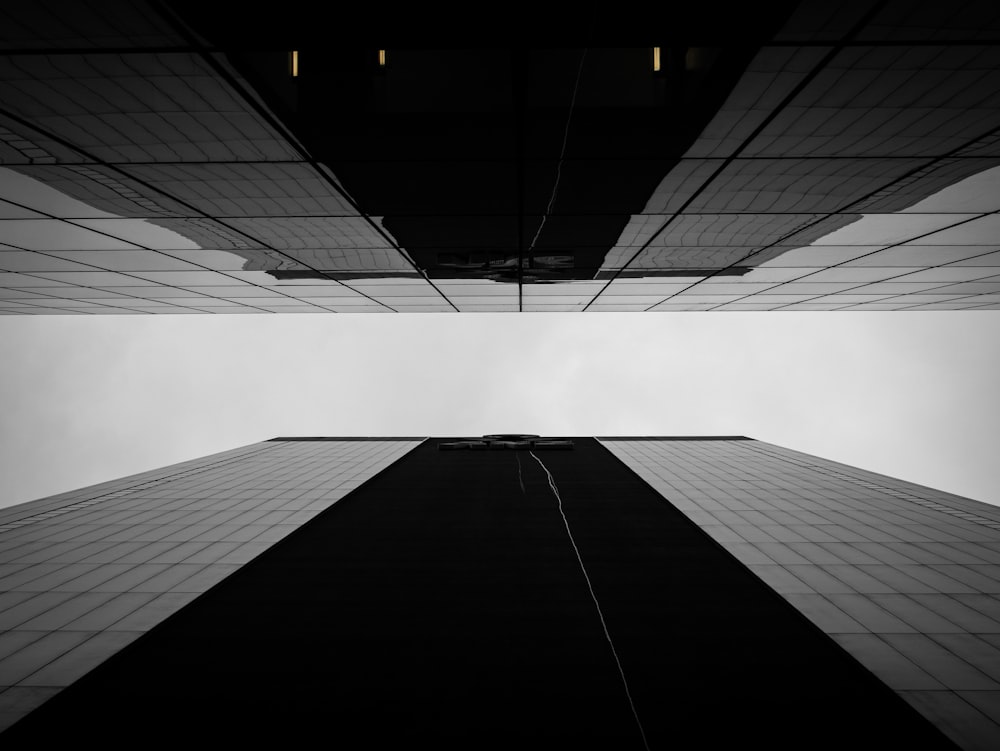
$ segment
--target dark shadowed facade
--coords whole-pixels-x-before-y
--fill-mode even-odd
[[[758,744],[778,748],[996,748],[1000,735],[1000,513],[991,506],[741,437],[520,439],[510,436],[483,440],[400,438],[281,438],[0,511],[0,682],[6,742],[16,744],[91,740],[118,748],[151,731],[164,742],[304,741],[319,735],[346,747],[386,747],[423,741],[446,747],[551,747],[576,743],[605,748],[733,747]]]
[[[1000,305],[1000,140],[1000,13],[993,2],[776,2],[719,12],[714,6],[636,3],[582,6],[549,18],[535,7],[507,6],[459,37],[443,19],[468,16],[468,9],[422,4],[388,14],[376,6],[337,7],[333,26],[328,5],[299,4],[293,13],[247,14],[242,6],[224,3],[41,0],[0,9],[0,314],[52,314],[325,312],[894,310],[995,309]]]

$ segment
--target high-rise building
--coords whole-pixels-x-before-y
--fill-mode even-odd
[[[1000,739],[1000,508],[742,437],[665,437],[541,438],[507,435],[481,438],[280,438],[0,511],[0,704],[7,742],[100,741],[105,747],[172,742],[317,741],[349,748],[386,748],[422,741],[438,747],[637,748],[697,747],[994,749]]]
[[[457,37],[446,18],[468,16],[468,8],[421,4],[388,14],[379,5],[338,6],[333,24],[329,4],[299,3],[293,11],[247,14],[242,6],[184,0],[37,0],[0,9],[0,314],[542,311],[975,310],[1000,308],[1000,244],[996,242],[1000,204],[1000,19],[994,2],[775,2],[718,12],[714,6],[638,3],[577,7],[548,21],[533,7],[510,7]]]

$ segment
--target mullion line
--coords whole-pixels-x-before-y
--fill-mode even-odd
[[[126,240],[111,234],[83,225],[77,224],[76,222],[58,217],[38,209],[34,209],[12,201],[6,201],[9,203],[36,212],[53,220],[60,221],[88,230],[117,241],[124,242],[134,245],[136,249],[144,250],[160,254],[175,260],[183,260],[162,252],[157,249]],[[130,272],[118,270],[108,269],[83,261],[70,259],[66,259],[61,256],[51,254],[57,251],[41,251],[33,249],[29,249],[13,245],[9,243],[4,243],[9,247],[14,248],[19,251],[34,253],[59,260],[66,260],[93,268],[100,272],[111,273],[116,273],[145,282],[151,281],[135,275],[135,271]],[[228,275],[223,271],[203,266],[192,262],[192,264],[203,270],[218,274],[227,278],[239,282],[239,286],[245,285],[270,290],[270,288],[265,287]],[[159,286],[177,289],[184,291],[190,291],[190,288],[173,285],[160,282]],[[37,275],[47,273],[42,271],[24,273],[28,277],[47,279],[46,277]],[[150,298],[142,297],[120,293],[115,293],[139,300],[150,300]],[[196,293],[212,299],[229,302],[223,298],[212,295],[204,295],[204,293]],[[176,307],[189,309],[201,312],[198,308],[170,303]],[[250,305],[245,306],[265,313],[270,311]],[[301,299],[281,292],[277,292],[291,299],[297,300]],[[90,289],[105,289],[100,287],[91,287],[81,284],[78,286]],[[53,295],[53,299],[68,299],[66,298],[60,298]],[[115,252],[115,249],[108,249],[108,252]],[[53,271],[52,273],[66,273]],[[90,272],[78,272],[81,273],[92,273]],[[12,272],[15,273],[22,273],[24,272]]]
[[[823,218],[799,227],[768,244],[755,250],[726,267],[718,269],[706,278],[711,279],[723,271],[740,264],[757,254],[781,244],[784,241],[818,224],[822,221],[832,216],[842,215],[846,213],[859,213],[850,211],[851,207],[869,200],[898,183],[905,181],[926,170],[933,165],[945,160],[952,158],[948,153],[931,159],[889,182],[844,206],[838,211],[831,214],[825,214]],[[1000,133],[1000,127],[995,127],[985,133],[958,147],[953,151],[960,151],[970,148],[973,144]],[[879,249],[883,250],[907,243],[945,229],[965,223],[964,221],[947,227],[943,227],[935,230]],[[647,312],[702,282],[696,282],[667,297],[646,309]],[[968,213],[969,212],[917,212],[913,215],[930,214]],[[843,262],[827,268],[834,268],[848,262]],[[777,287],[791,282],[787,281],[779,283]],[[739,299],[745,299],[755,293],[751,293]],[[984,216],[994,212],[987,212]],[[806,213],[817,213],[815,212],[802,212]],[[644,250],[645,246],[639,250]]]
[[[74,273],[114,273],[143,282],[151,281],[128,272],[118,271],[114,271],[80,261],[72,261],[95,269],[95,272],[84,271]],[[47,273],[73,273],[75,272],[57,271],[38,271],[30,272],[2,270],[2,273],[11,273],[52,282],[59,286],[59,280],[54,280],[43,275]],[[33,253],[58,260],[68,260],[58,256],[54,256],[44,251],[38,251],[8,244],[8,246],[22,252]],[[39,294],[48,298],[62,300],[74,300],[78,302],[85,302],[88,300],[111,299],[112,298],[70,298],[36,292],[33,294]],[[110,292],[110,294],[119,296],[130,299],[151,302],[162,301],[130,294],[118,292]],[[182,287],[166,284],[159,284],[155,285],[135,285],[138,286],[149,286],[153,288],[157,286],[167,287],[187,292],[191,292],[189,288]],[[109,288],[103,287],[95,287],[84,284],[74,284],[71,288],[76,287],[101,291],[109,291]],[[145,310],[139,310],[104,304],[106,303],[95,303],[104,307],[115,309],[126,309],[135,312],[149,312]],[[170,303],[172,306],[199,312],[203,311],[193,306]],[[26,287],[6,287],[5,285],[4,289],[23,289],[32,290],[37,288]],[[271,312],[251,305],[247,305],[246,307],[254,308],[262,312]],[[214,296],[204,295],[207,298],[225,301],[225,298],[218,298]],[[49,289],[52,287],[48,287],[44,289]],[[194,295],[199,293],[192,293]]]
[[[816,78],[843,49],[842,41],[835,46],[817,63],[764,119],[724,161],[692,194],[677,211],[652,234],[647,240],[611,278],[583,309],[585,312],[598,298],[641,253],[701,195],[708,187],[753,141]],[[844,37],[848,39],[855,36],[882,8],[888,0],[881,0],[870,9]]]
[[[452,302],[430,279],[428,275],[403,250],[367,213],[363,211],[336,180],[332,180],[296,137],[253,96],[236,79],[228,69],[221,65],[214,54],[200,50],[199,55],[240,97],[294,149],[303,156],[305,161],[354,208],[363,219],[397,251],[457,312],[458,308]],[[164,19],[182,36],[192,42],[192,35],[187,26],[166,9],[160,0],[151,0],[151,4]],[[368,298],[396,312],[392,307],[370,297]]]
[[[7,311],[12,309],[6,306],[10,303],[15,303],[14,310],[21,306],[38,308],[42,308],[47,310],[58,309],[62,309],[54,306],[47,306],[26,301],[34,300],[31,298],[2,298],[0,301],[0,309]],[[85,309],[64,308],[69,310],[74,314],[81,314],[94,315],[96,314]],[[42,294],[43,299],[66,299]],[[128,308],[120,308],[134,312],[148,312],[146,311],[139,311]],[[2,287],[0,289],[11,290],[23,288]],[[102,307],[112,308],[114,306],[109,306],[98,304]]]
[[[0,110],[0,116],[5,116],[23,125],[64,146],[84,155],[95,163],[121,175],[130,180],[189,209],[197,216],[191,218],[203,218],[216,223],[258,245],[281,255],[289,260],[321,275],[325,278],[335,282],[396,313],[392,307],[361,292],[292,256],[225,222],[203,211],[181,199],[143,180],[132,175],[110,163],[104,162],[95,158],[80,147],[42,129],[38,126],[12,113]],[[307,303],[327,312],[332,312],[318,305]],[[261,287],[253,282],[242,282],[250,286]],[[260,288],[270,290],[269,286]],[[299,299],[287,295],[291,299]]]
[[[114,292],[115,287],[97,287],[76,283],[71,287],[107,292],[112,295],[133,300],[151,302],[166,302],[173,307],[190,310],[194,312],[205,312],[203,309],[189,305],[181,305],[168,301],[175,298],[148,298],[121,292]],[[120,310],[128,310],[132,312],[147,313],[151,311],[145,309],[137,309],[92,302],[95,300],[110,299],[114,298],[68,298],[35,291],[37,289],[50,289],[54,287],[5,287],[5,289],[27,290],[44,297],[55,300],[73,300],[81,303],[94,304],[111,309]],[[227,302],[231,301],[211,295],[191,292],[190,288],[178,287],[171,285],[158,283],[154,285],[135,285],[139,286],[148,286],[154,290],[157,286],[171,288],[190,293],[191,298],[200,295],[210,299]],[[5,270],[1,273],[11,273],[60,284],[58,280],[53,280],[43,275],[49,272],[25,272],[19,271],[11,272]],[[116,273],[148,283],[150,280],[133,276],[126,272],[112,271],[98,267],[92,267],[98,270],[94,272],[76,272],[80,273]],[[250,304],[238,303],[239,305],[265,313],[273,312]],[[49,255],[44,252],[18,248],[19,251]],[[72,272],[58,272],[54,271],[50,273],[74,273]]]
[[[828,269],[841,267],[860,258],[864,258],[886,250],[904,245],[928,236],[990,216],[994,216],[1000,214],[1000,210],[983,213],[948,226],[936,229],[914,237],[888,245],[871,252],[843,262],[829,266],[820,271],[824,271]],[[776,307],[775,310],[827,296],[830,294],[836,295],[841,294],[847,294],[854,290],[860,289],[871,284],[878,284],[891,281],[896,280],[914,273],[920,273],[919,272],[909,272],[885,279],[872,282],[866,282],[839,292],[821,295],[797,302],[793,303],[787,303]],[[919,270],[921,271],[929,269],[945,267],[951,265],[947,263],[927,267]],[[770,290],[790,283],[799,281],[799,279],[778,283]],[[960,282],[945,282],[941,284],[942,288],[952,284],[966,283],[962,281]],[[820,272],[816,271],[799,278],[803,279]],[[739,300],[746,299],[754,294],[749,294]],[[928,289],[939,289],[940,287],[933,287]],[[886,297],[893,297],[897,295],[887,295]],[[972,258],[979,257],[974,255]]]
[[[722,271],[742,263],[757,254],[779,245],[787,239],[820,223],[823,219],[847,213],[859,213],[849,211],[850,207],[866,201],[876,196],[897,183],[904,181],[925,170],[938,162],[951,158],[946,154],[917,167],[873,191],[853,201],[845,206],[838,212],[824,216],[824,218],[798,228],[782,236],[769,244],[754,250],[727,267],[717,270],[706,278],[712,278]],[[981,213],[975,217],[958,222],[954,224],[941,227],[923,234],[914,236],[898,242],[886,245],[874,251],[840,263],[821,269],[834,268],[845,265],[851,261],[866,257],[890,248],[897,247],[945,230],[997,213],[997,211]],[[988,131],[982,135],[956,148],[956,151],[967,149],[972,145],[993,135],[1000,133],[1000,125]],[[680,294],[701,282],[697,282],[667,297],[645,310],[649,311]],[[917,212],[912,215],[918,216],[925,214],[941,214],[945,215],[949,214],[970,213],[968,212]],[[800,280],[799,279],[777,283],[774,288]],[[756,293],[749,293],[738,300],[744,300]],[[816,271],[799,278],[802,279],[819,272],[820,271]],[[927,268],[935,268],[948,264],[940,264],[937,266],[931,266]],[[851,247],[851,245],[846,245],[842,247]],[[728,302],[715,307],[720,307]]]

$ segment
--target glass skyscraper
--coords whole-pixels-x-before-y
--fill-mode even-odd
[[[42,0],[0,9],[0,314],[23,315],[466,312],[994,310],[1000,307],[1000,13],[992,2],[781,2],[737,9],[620,3],[547,17],[510,6],[460,39],[443,7],[302,6],[259,13],[191,0]],[[1000,511],[987,505],[740,437],[280,438],[0,511],[0,726],[8,743],[315,742],[379,749],[424,740],[444,748],[605,747],[932,748],[997,749],[1000,738]]]
[[[619,5],[612,14],[567,13],[556,24],[512,11],[465,41],[444,33],[433,9],[395,13],[340,7],[335,31],[312,6],[251,17],[206,3],[71,3],[44,0],[0,10],[0,313],[53,314],[326,312],[891,310],[996,309],[999,305],[1000,20],[993,3],[776,3],[721,15],[705,9]]]
[[[306,740],[323,731],[339,743],[379,747],[423,739],[447,747],[539,746],[576,741],[618,748],[665,748],[681,742],[723,746],[757,741],[778,748],[908,745],[921,748],[995,749],[1000,727],[1000,509],[740,436],[553,438],[497,436],[484,438],[280,438],[0,511],[0,682],[0,704],[9,743],[94,739],[117,746],[154,733],[159,740]]]

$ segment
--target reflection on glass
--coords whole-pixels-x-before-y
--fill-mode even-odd
[[[768,44],[786,20],[754,37],[760,49],[654,48],[656,76],[650,70],[650,48],[593,49],[581,68],[579,50],[539,49],[518,61],[529,87],[512,75],[513,61],[492,50],[467,50],[467,66],[445,66],[435,50],[395,50],[389,67],[383,49],[354,60],[346,50],[309,50],[309,74],[298,77],[299,50],[268,53],[227,46],[233,40],[186,18],[218,51],[214,65],[189,49],[163,54],[130,44],[102,51],[99,39],[121,38],[129,29],[90,29],[90,40],[61,55],[11,53],[0,60],[0,97],[16,119],[4,120],[0,157],[0,250],[5,289],[36,273],[71,284],[139,290],[136,296],[169,298],[192,287],[232,305],[263,297],[280,307],[316,310],[330,300],[360,309],[571,310],[709,309],[734,305],[823,305],[828,295],[848,306],[931,289],[957,295],[991,294],[990,268],[998,263],[1000,154],[990,132],[1000,127],[1000,48],[988,44],[899,46],[888,29],[870,26],[861,44],[842,49]],[[329,118],[330,80],[337,80],[338,118]],[[947,32],[950,17],[944,10],[932,21]],[[523,140],[521,155],[511,152],[512,134]],[[942,96],[942,80],[962,96]],[[573,130],[565,129],[572,100]]]

